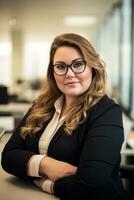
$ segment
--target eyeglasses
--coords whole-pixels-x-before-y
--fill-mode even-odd
[[[56,75],[62,76],[66,74],[67,74],[68,70],[69,67],[75,74],[79,74],[85,71],[86,65],[86,61],[84,60],[78,60],[80,61],[76,61],[71,64],[72,65],[67,65],[64,63],[60,63],[53,65],[53,69]]]

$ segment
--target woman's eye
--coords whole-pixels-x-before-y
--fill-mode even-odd
[[[58,68],[56,69],[63,70],[66,68],[65,65],[57,65],[56,67]]]
[[[76,64],[75,62],[73,66],[77,68],[77,67],[81,67],[83,64],[83,62],[76,62]]]

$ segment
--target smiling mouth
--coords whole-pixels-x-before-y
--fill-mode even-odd
[[[79,82],[67,82],[69,83],[65,83],[65,85],[72,85],[77,83]]]

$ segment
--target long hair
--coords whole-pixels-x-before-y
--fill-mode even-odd
[[[93,74],[91,83],[87,91],[80,95],[79,99],[73,107],[69,111],[64,124],[64,129],[67,134],[72,134],[73,130],[81,123],[84,121],[87,115],[87,111],[91,109],[106,93],[106,82],[105,63],[101,60],[99,55],[89,41],[81,36],[76,34],[69,33],[67,34],[63,34],[56,37],[53,42],[51,46],[50,53],[50,57],[48,67],[46,80],[43,84],[40,93],[38,97],[34,102],[31,111],[30,111],[25,124],[21,129],[21,134],[24,138],[28,134],[36,134],[43,126],[44,122],[48,122],[52,117],[55,111],[54,106],[55,101],[57,100],[62,93],[58,88],[54,78],[53,65],[54,56],[56,51],[59,47],[65,46],[72,47],[79,51],[86,62],[88,66],[92,66],[92,72]]]

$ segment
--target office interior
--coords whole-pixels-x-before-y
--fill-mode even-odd
[[[50,45],[55,36],[63,33],[72,32],[82,35],[88,39],[95,47],[106,64],[107,76],[108,84],[107,89],[109,96],[110,96],[121,105],[123,112],[124,134],[125,138],[121,153],[123,163],[131,162],[129,163],[134,164],[133,155],[134,157],[134,0],[76,0],[73,1],[69,0],[53,0],[30,0],[26,1],[20,0],[0,0],[0,126],[0,130],[5,129],[5,133],[0,136],[0,152],[11,135],[14,129],[28,110],[34,100],[37,96],[43,80],[45,80],[49,56]],[[1,168],[1,174],[4,173]]]

